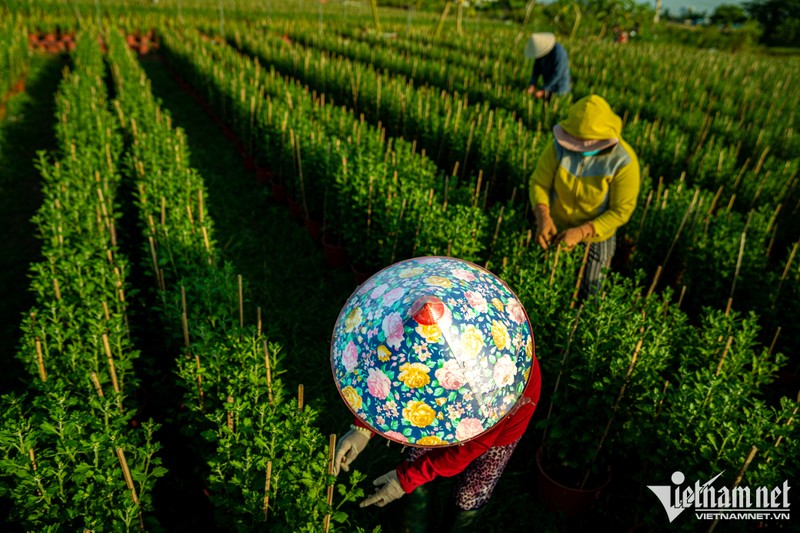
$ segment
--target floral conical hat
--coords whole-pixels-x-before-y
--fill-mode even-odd
[[[495,275],[467,261],[445,257],[421,257],[398,262],[373,275],[350,296],[339,315],[334,328],[331,351],[333,376],[338,390],[352,412],[367,425],[388,439],[408,445],[426,447],[463,443],[485,433],[509,413],[523,393],[534,361],[533,335],[527,313],[511,290]]]

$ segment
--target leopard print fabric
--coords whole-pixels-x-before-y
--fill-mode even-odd
[[[466,469],[457,476],[453,492],[454,503],[460,509],[465,511],[478,509],[487,503],[520,439],[507,445],[492,447],[468,465]],[[428,451],[428,449],[420,448],[412,448],[408,453],[406,460],[413,461]]]

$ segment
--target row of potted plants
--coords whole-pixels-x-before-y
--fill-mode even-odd
[[[139,404],[134,397],[137,384],[134,365],[140,354],[129,338],[127,315],[130,302],[129,265],[117,242],[120,138],[113,115],[108,111],[103,61],[94,31],[84,29],[72,57],[72,71],[65,72],[56,101],[58,154],[41,154],[38,163],[42,176],[43,203],[34,218],[42,245],[42,260],[31,266],[31,286],[36,301],[23,320],[18,358],[29,371],[30,380],[25,393],[4,396],[0,427],[0,494],[10,501],[10,518],[16,526],[36,530],[75,529],[101,531],[130,531],[158,526],[152,516],[152,489],[154,481],[165,474],[154,433],[159,427],[151,421],[139,423],[135,418]]]
[[[331,442],[314,426],[318,413],[303,404],[302,387],[296,400],[280,378],[283,349],[265,336],[261,323],[270,319],[258,309],[256,324],[244,318],[246,288],[230,262],[225,261],[215,240],[202,177],[191,165],[184,132],[172,126],[169,113],[161,109],[150,90],[148,80],[119,32],[110,32],[110,56],[117,98],[114,104],[128,139],[128,176],[134,183],[148,271],[158,288],[159,315],[177,353],[175,373],[189,414],[181,423],[183,431],[204,444],[196,450],[220,526],[239,531],[307,531],[336,530],[336,524],[346,521],[347,515],[331,506],[335,479],[329,474]],[[358,497],[362,492],[340,484],[337,507]]]

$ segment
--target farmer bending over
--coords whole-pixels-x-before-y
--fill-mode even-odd
[[[359,505],[383,507],[407,494],[404,531],[423,532],[429,527],[430,498],[436,491],[424,486],[436,478],[457,476],[454,483],[452,517],[440,531],[462,532],[474,530],[480,512],[484,508],[527,426],[539,401],[541,381],[530,322],[521,304],[504,283],[476,265],[455,258],[425,257],[402,261],[379,272],[358,288],[341,312],[332,341],[332,357],[335,383],[355,418],[350,430],[340,438],[334,454],[334,472],[346,471],[374,435],[405,445],[408,452],[404,461],[372,482],[376,491]]]
[[[530,195],[536,222],[536,240],[544,250],[551,244],[563,243],[568,250],[580,243],[588,243],[589,251],[581,289],[582,299],[596,292],[601,282],[602,269],[609,266],[616,247],[615,231],[629,220],[636,206],[640,185],[640,172],[638,159],[632,147],[621,138],[622,121],[601,96],[589,95],[572,105],[566,118],[553,128],[555,140],[542,154],[530,180]]]
[[[532,74],[527,92],[536,98],[548,100],[552,94],[565,95],[569,93],[571,83],[568,56],[566,50],[557,42],[554,33],[533,33],[526,44],[525,55],[528,59],[535,59]],[[540,76],[543,84],[538,85]]]

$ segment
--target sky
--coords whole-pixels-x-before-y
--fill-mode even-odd
[[[680,13],[681,9],[691,7],[697,10],[706,12],[710,15],[719,4],[737,4],[741,5],[745,2],[741,0],[662,0],[662,9],[668,9],[671,13],[676,14]],[[655,1],[653,1],[651,5],[655,6]],[[643,3],[642,0],[636,0],[640,3]]]

